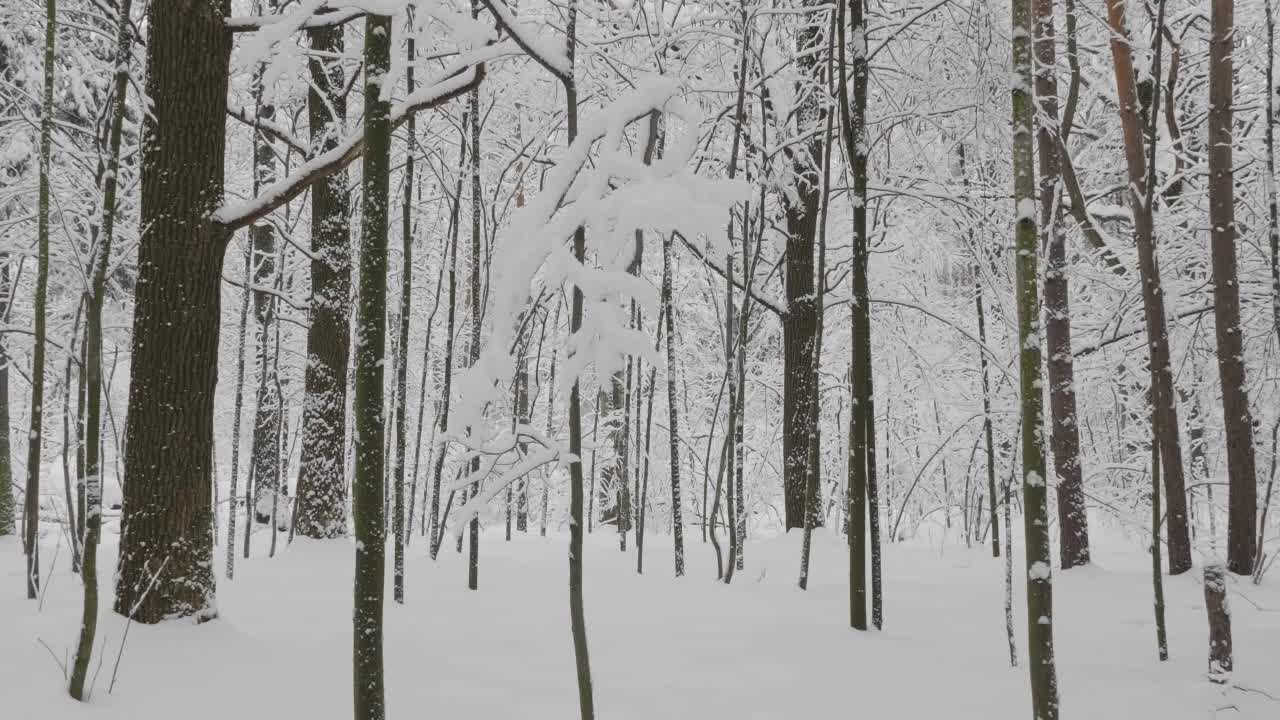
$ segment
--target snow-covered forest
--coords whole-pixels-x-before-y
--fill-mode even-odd
[[[1277,0],[3,0],[0,18],[0,709],[13,718],[441,717],[458,718],[763,718],[868,714],[897,718],[1280,718],[1280,255]]]

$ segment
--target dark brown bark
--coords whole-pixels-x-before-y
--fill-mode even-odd
[[[806,488],[810,477],[816,475],[810,468],[817,429],[812,420],[817,390],[813,366],[818,331],[818,302],[814,281],[820,193],[820,164],[823,153],[821,134],[825,113],[820,107],[822,53],[821,46],[820,18],[816,13],[800,31],[797,40],[798,66],[805,80],[800,89],[804,96],[798,111],[797,133],[813,133],[813,139],[787,149],[794,192],[782,194],[787,234],[784,282],[788,312],[783,318],[784,373],[783,402],[783,480],[786,530],[805,527]],[[818,492],[809,492],[807,513],[814,525],[821,525]]]
[[[1044,309],[1051,410],[1051,435],[1057,490],[1061,567],[1065,569],[1089,563],[1089,543],[1074,387],[1074,370],[1071,349],[1071,322],[1066,252],[1066,235],[1062,216],[1060,163],[1055,40],[1053,0],[1035,0],[1035,98],[1037,106],[1037,149],[1039,168],[1040,219],[1043,245],[1047,251],[1044,286]]]
[[[231,39],[223,23],[230,10],[227,0],[174,0],[148,6],[147,89],[153,107],[144,119],[141,222],[124,470],[122,530],[114,611],[148,623],[187,615],[204,621],[216,615],[210,527],[213,416],[220,314],[221,267],[228,234],[210,219],[223,195],[226,96]]]
[[[350,203],[345,169],[318,182],[311,188],[312,240],[310,325],[308,329],[301,453],[297,495],[296,531],[311,538],[335,538],[347,534],[347,488],[345,462],[347,372],[349,363],[351,302],[351,242],[349,225]],[[313,57],[308,64],[312,82],[308,97],[308,115],[314,152],[324,152],[337,146],[339,129],[347,111],[342,64]],[[325,27],[307,31],[313,51],[341,53],[345,46],[342,27]]]
[[[355,393],[352,412],[356,432],[353,495],[355,546],[353,637],[354,720],[382,720],[385,716],[383,665],[383,628],[386,527],[384,511],[385,458],[384,453],[384,360],[386,356],[386,301],[390,148],[391,138],[390,105],[379,92],[389,76],[392,24],[390,16],[369,16],[366,20],[364,46],[366,80],[364,90],[365,119],[362,176],[363,209],[360,232],[359,292],[356,324],[357,340],[354,361]]]
[[[1155,250],[1153,219],[1149,201],[1149,164],[1145,155],[1147,134],[1139,119],[1139,102],[1125,13],[1127,0],[1107,0],[1108,17],[1112,33],[1111,44],[1117,91],[1118,108],[1124,138],[1130,207],[1133,211],[1139,270],[1143,294],[1145,327],[1147,332],[1153,401],[1160,415],[1161,436],[1159,440],[1167,504],[1169,573],[1177,575],[1191,568],[1191,553],[1180,437],[1163,293]]]
[[[1226,568],[1218,563],[1204,567],[1203,581],[1206,611],[1209,630],[1209,650],[1208,675],[1211,682],[1222,684],[1227,683],[1233,670],[1233,655],[1230,612],[1226,592]]]
[[[1229,485],[1227,568],[1233,573],[1247,575],[1253,572],[1256,535],[1257,489],[1252,417],[1247,393],[1235,244],[1233,149],[1233,60],[1234,0],[1213,0],[1209,50],[1208,169],[1209,219],[1218,367],[1222,393]]]

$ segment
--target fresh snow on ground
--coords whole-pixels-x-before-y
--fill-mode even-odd
[[[800,533],[748,542],[745,568],[728,587],[714,582],[714,550],[687,530],[689,575],[673,580],[670,537],[650,536],[644,576],[636,576],[633,540],[624,557],[607,530],[588,536],[586,559],[586,608],[598,716],[605,720],[834,717],[1023,719],[1029,716],[1022,559],[1015,566],[1015,614],[1021,667],[1010,669],[1004,628],[1003,561],[990,558],[990,549],[922,540],[885,549],[885,630],[861,634],[847,628],[847,554],[839,539],[817,532],[808,592],[796,588]],[[68,699],[59,663],[69,656],[78,630],[81,590],[62,550],[40,603],[25,600],[20,542],[14,537],[0,540],[0,717],[24,720],[226,720],[230,718],[348,718],[351,714],[351,628],[353,548],[349,541],[296,541],[268,560],[266,533],[256,534],[254,559],[237,561],[235,581],[224,580],[219,550],[218,620],[205,624],[131,625],[113,693],[107,693],[126,623],[110,612],[111,587],[105,587],[99,638],[107,648],[89,706]],[[437,564],[425,558],[426,544],[416,537],[408,552],[406,606],[391,603],[388,577],[386,637],[388,718],[569,720],[578,716],[567,603],[567,535],[519,536],[509,544],[495,531],[483,534],[479,592],[467,591],[465,558],[447,538]],[[1231,590],[1238,689],[1222,689],[1205,680],[1207,632],[1198,570],[1166,581],[1171,660],[1157,663],[1148,558],[1132,539],[1115,537],[1093,523],[1095,567],[1054,573],[1057,656],[1063,719],[1280,719],[1280,584],[1273,578],[1261,588],[1232,578]],[[117,537],[112,526],[99,553],[109,583]],[[58,535],[48,532],[42,554],[47,573]]]

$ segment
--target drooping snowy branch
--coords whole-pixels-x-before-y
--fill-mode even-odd
[[[533,60],[541,65],[563,82],[569,81],[572,71],[572,66],[563,50],[537,33],[536,29],[531,24],[520,21],[511,12],[504,0],[482,0],[500,26],[511,35],[514,40]]]
[[[514,373],[513,340],[520,315],[526,308],[536,285],[545,288],[575,287],[583,293],[584,307],[582,327],[569,338],[565,364],[566,386],[584,378],[592,368],[602,378],[621,366],[627,356],[644,356],[657,363],[649,336],[627,327],[625,304],[630,299],[653,307],[657,295],[649,281],[626,272],[634,254],[637,228],[651,230],[650,238],[679,230],[685,236],[706,238],[715,245],[723,245],[723,218],[732,204],[745,198],[748,188],[744,183],[700,177],[691,169],[701,114],[677,97],[680,85],[668,78],[651,78],[637,84],[637,89],[584,122],[576,139],[548,175],[540,193],[513,215],[509,228],[495,241],[492,291],[493,330],[477,361],[457,384],[459,400],[447,426],[471,429],[472,435],[452,437],[472,448],[494,447],[494,440],[479,435],[485,408],[500,406],[499,392],[510,383]],[[655,112],[668,118],[664,156],[646,165],[625,140],[629,126]],[[563,450],[544,438],[541,449],[485,483],[487,489],[468,504],[478,506],[504,486],[536,467],[554,461],[567,462]],[[593,261],[579,262],[569,242],[579,227],[586,228]],[[513,439],[498,442],[498,447],[516,447]]]

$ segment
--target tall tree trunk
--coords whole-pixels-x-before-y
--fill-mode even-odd
[[[1059,143],[1065,141],[1058,119],[1057,80],[1054,22],[1054,0],[1035,0],[1035,86],[1036,116],[1040,121],[1036,133],[1039,162],[1040,223],[1043,245],[1047,251],[1044,286],[1044,314],[1048,356],[1047,362],[1052,420],[1051,433],[1057,490],[1061,564],[1063,570],[1090,562],[1089,542],[1074,387],[1074,371],[1071,347],[1071,321],[1067,272],[1066,236],[1062,213]]]
[[[1275,63],[1277,52],[1275,44],[1275,18],[1271,3],[1265,3],[1267,43],[1266,93],[1267,97],[1265,117],[1266,171],[1269,213],[1269,230],[1272,285],[1272,300],[1274,327],[1278,341],[1280,341],[1280,194],[1277,190],[1277,177],[1275,129],[1280,122],[1275,107],[1280,88],[1275,75]]]
[[[1016,260],[1022,452],[1028,645],[1033,716],[1037,720],[1057,720],[1058,698],[1052,631],[1052,580],[1048,526],[1046,467],[1042,437],[1043,420],[1042,365],[1038,311],[1037,267],[1038,263],[1033,145],[1032,46],[1032,0],[1012,0],[1012,93],[1013,139],[1012,159],[1014,180]]]
[[[236,363],[236,374],[234,395],[231,450],[231,468],[228,497],[227,541],[225,571],[228,579],[234,579],[236,547],[237,490],[240,467],[241,428],[243,415],[246,345],[253,270],[253,235],[247,232],[243,275],[244,289],[240,311]],[[246,554],[248,537],[252,526],[252,511],[247,494],[245,503],[246,523]]]
[[[34,344],[32,356],[31,381],[32,386],[30,428],[28,438],[27,473],[24,515],[24,544],[26,559],[27,597],[34,600],[39,590],[39,504],[42,451],[46,349],[46,326],[49,262],[50,171],[52,147],[54,78],[56,58],[55,49],[57,24],[55,0],[49,0],[46,5],[46,22],[43,64],[44,90],[41,116],[38,195],[37,278],[33,301],[34,323]]]
[[[252,517],[259,523],[269,523],[281,480],[278,476],[279,433],[282,411],[275,394],[277,360],[273,351],[272,328],[277,322],[277,299],[265,289],[277,287],[276,277],[284,268],[277,268],[276,227],[266,218],[249,227],[255,254],[252,286],[259,372],[250,460],[255,481]],[[276,181],[275,150],[269,134],[255,128],[253,135],[254,175],[253,186],[255,197]],[[253,90],[256,108],[255,122],[266,124],[274,121],[275,107],[264,100],[263,69],[254,73]],[[276,0],[267,0],[265,9],[260,2],[254,2],[255,14],[276,13]]]
[[[1149,162],[1144,153],[1146,132],[1139,119],[1139,103],[1127,23],[1125,17],[1127,0],[1106,0],[1111,34],[1111,45],[1117,90],[1118,108],[1124,136],[1126,162],[1129,178],[1129,198],[1134,217],[1135,236],[1144,305],[1144,317],[1149,343],[1149,357],[1154,404],[1160,414],[1162,467],[1167,505],[1169,573],[1179,574],[1191,568],[1191,553],[1179,427],[1162,288],[1155,250],[1152,206],[1147,199],[1150,194]],[[1156,33],[1157,48],[1163,35]],[[1159,91],[1159,81],[1153,85]]]
[[[849,31],[853,38],[853,54],[849,58],[844,31],[838,33],[840,71],[839,94],[842,133],[853,176],[853,222],[851,288],[853,303],[851,307],[852,341],[850,367],[851,406],[849,432],[847,503],[850,587],[850,625],[862,631],[867,628],[866,568],[867,538],[866,533],[868,478],[875,468],[874,456],[868,452],[874,445],[874,408],[872,391],[870,324],[867,267],[867,181],[866,114],[868,71],[865,19],[861,0],[848,0],[847,5]],[[847,79],[851,71],[854,97],[850,104]],[[840,5],[841,20],[838,26],[843,27],[846,3]]]
[[[9,388],[8,375],[10,359],[5,349],[4,333],[0,332],[0,536],[12,535],[16,530],[15,523],[15,503],[13,494],[11,442],[10,433]],[[11,298],[10,264],[12,256],[8,253],[0,253],[0,325],[7,324]]]
[[[394,402],[396,407],[394,471],[392,477],[394,502],[393,515],[393,598],[396,603],[404,604],[405,540],[405,469],[407,417],[407,373],[412,287],[412,267],[413,263],[411,210],[413,197],[414,162],[416,123],[415,116],[410,115],[407,125],[407,145],[403,181],[402,228],[402,277],[399,316],[399,335],[396,386]],[[406,68],[406,94],[412,94],[414,86],[413,64],[415,48],[414,33],[411,13],[408,29]]]
[[[143,133],[149,140],[143,151],[141,223],[127,426],[122,523],[115,611],[149,624],[171,617],[192,616],[204,621],[216,615],[210,524],[213,415],[216,382],[222,260],[228,236],[210,217],[223,195],[226,96],[231,39],[224,26],[230,3],[225,0],[177,0],[148,6],[147,89],[153,109],[145,115]]]
[[[354,704],[355,720],[381,720],[385,716],[383,670],[383,602],[385,575],[384,462],[384,374],[390,149],[391,133],[389,100],[382,98],[381,87],[389,75],[392,22],[389,16],[371,15],[366,18],[364,55],[365,65],[365,117],[362,186],[363,203],[359,273],[359,290],[353,416],[356,431],[355,472],[353,491],[356,546],[353,626]]]
[[[479,90],[477,86],[470,91],[471,151],[470,161],[471,184],[471,245],[469,291],[471,322],[468,367],[473,366],[479,358],[483,313],[483,297],[481,283],[482,245],[481,238],[481,210],[482,199],[480,171],[480,136],[481,124]],[[469,522],[468,588],[472,590],[478,589],[479,518],[477,513]],[[469,488],[472,498],[479,494],[480,489],[478,481]],[[478,0],[472,0],[472,17],[478,16],[479,8]],[[479,471],[480,464],[478,456],[471,464],[472,473]]]
[[[819,299],[815,293],[814,268],[820,194],[820,160],[823,154],[821,135],[818,131],[824,120],[819,101],[821,94],[821,43],[820,14],[811,8],[817,0],[805,0],[811,12],[797,37],[797,54],[800,73],[805,80],[801,89],[803,96],[797,114],[799,134],[813,133],[813,140],[787,150],[796,193],[783,193],[787,235],[785,289],[788,311],[783,321],[784,373],[783,443],[785,524],[787,529],[804,527],[806,514],[819,524],[818,493],[808,493],[810,506],[804,507],[813,444],[812,407],[816,402],[817,389],[813,371],[818,322]]]
[[[451,212],[448,254],[449,258],[449,271],[444,364],[442,374],[441,402],[437,423],[441,435],[448,433],[448,417],[450,412],[457,304],[457,250],[459,230],[459,219],[462,190],[462,172],[466,159],[466,140],[465,135],[460,142],[459,173],[455,182]],[[431,547],[430,556],[433,560],[437,557],[442,532],[437,529],[441,523],[440,512],[440,494],[443,466],[447,449],[443,444],[436,452],[432,476],[432,496],[430,526]],[[466,126],[466,117],[462,125]]]
[[[580,381],[575,377],[569,395],[569,452],[574,457],[570,465],[570,541],[568,561],[570,618],[575,660],[581,720],[594,720],[595,715],[582,586],[583,566],[583,495],[581,394]],[[569,67],[565,82],[568,143],[572,144],[578,135],[579,107],[575,75],[576,59],[578,0],[569,0],[566,35],[566,53]],[[582,330],[584,296],[581,286],[574,284],[570,321],[570,338]],[[578,225],[573,236],[573,254],[579,263],[584,262],[586,255],[585,227]]]
[[[1235,252],[1236,232],[1234,215],[1233,128],[1233,86],[1234,0],[1212,0],[1208,76],[1209,93],[1207,158],[1211,255],[1212,259],[1217,358],[1222,394],[1229,483],[1229,500],[1227,566],[1234,574],[1247,575],[1252,573],[1254,565],[1257,511],[1257,486],[1252,419],[1246,385],[1238,277]]]
[[[82,371],[85,380],[83,493],[85,533],[83,537],[83,562],[81,572],[84,593],[80,634],[72,666],[69,688],[70,695],[77,700],[88,700],[86,683],[96,633],[99,599],[96,552],[101,530],[102,486],[100,449],[102,384],[102,310],[105,299],[106,277],[113,242],[122,135],[128,86],[130,53],[132,44],[130,12],[133,0],[123,0],[117,7],[118,23],[110,123],[108,161],[103,180],[103,218],[99,242],[94,245],[90,258],[90,290],[86,301],[85,362]]]
[[[663,248],[662,304],[665,313],[667,377],[668,427],[672,505],[672,524],[674,540],[674,565],[676,577],[683,576],[685,572],[680,471],[679,432],[679,415],[675,384],[675,374],[676,362],[674,344],[674,314],[671,259],[672,239],[669,235],[664,237]]]
[[[349,224],[350,200],[345,169],[319,181],[311,187],[311,296],[301,451],[297,496],[297,532],[316,539],[342,537],[347,533],[346,430],[347,380],[351,330],[351,242]],[[345,51],[342,26],[308,29],[309,47],[319,55],[309,58],[310,86],[308,97],[308,113],[313,155],[325,152],[336,146],[346,112],[342,63],[318,56]]]

